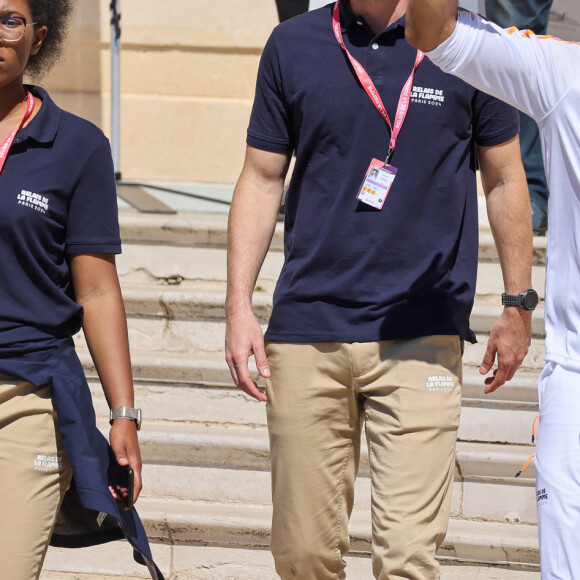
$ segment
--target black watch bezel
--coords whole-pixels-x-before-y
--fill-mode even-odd
[[[537,292],[532,289],[528,289],[515,296],[502,293],[502,305],[507,306],[516,306],[528,311],[533,311],[537,307],[539,300]]]
[[[532,289],[529,289],[524,292],[520,294],[522,301],[522,309],[533,311],[537,307],[539,299],[538,295],[536,291]]]

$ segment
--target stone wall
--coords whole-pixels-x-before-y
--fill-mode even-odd
[[[122,32],[121,79],[121,139],[120,168],[123,179],[168,182],[234,183],[243,163],[246,129],[253,97],[256,72],[262,48],[273,27],[278,23],[275,0],[168,0],[165,4],[148,0],[120,0]],[[93,121],[110,135],[110,13],[108,0],[80,0],[76,11],[64,61],[42,82],[60,105]]]
[[[256,72],[262,48],[273,27],[278,23],[275,0],[168,0],[163,4],[149,0],[120,0],[122,22],[121,91],[121,137],[120,170],[124,179],[163,182],[197,182],[230,184],[236,181],[243,162],[246,129],[253,96]],[[43,83],[62,106],[93,121],[110,135],[110,21],[109,0],[79,0],[65,58]],[[580,6],[576,0],[554,0],[550,32],[570,40],[580,40]],[[483,0],[471,0],[481,5]]]
[[[580,3],[576,0],[553,0],[550,15],[550,21],[548,29],[548,33],[563,39],[570,41],[580,41]]]

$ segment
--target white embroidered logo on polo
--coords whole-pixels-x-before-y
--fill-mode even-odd
[[[33,192],[25,190],[22,190],[20,194],[17,195],[18,204],[35,210],[45,214],[49,208],[49,198]]]
[[[411,96],[411,103],[424,104],[441,107],[445,101],[444,90],[419,86],[413,86]]]
[[[36,471],[47,472],[56,472],[62,469],[64,464],[63,462],[63,458],[58,456],[48,456],[38,454],[34,462],[34,468]]]
[[[426,384],[427,389],[431,392],[448,392],[452,391],[455,387],[455,383],[453,377],[449,376],[428,376]]]

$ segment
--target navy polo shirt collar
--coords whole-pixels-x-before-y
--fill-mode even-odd
[[[347,30],[356,23],[357,18],[351,8],[349,0],[341,0],[340,5],[340,12],[341,28],[343,32]]]
[[[366,24],[365,18],[357,14],[352,9],[349,0],[340,0],[340,10],[341,28],[344,33],[354,26],[358,26],[358,22],[363,22]],[[403,15],[402,17],[393,23],[383,31],[375,36],[379,36],[384,33],[388,32],[400,26],[404,28],[406,23],[406,15]]]
[[[15,143],[21,143],[28,139],[32,139],[39,143],[51,143],[55,140],[59,125],[61,116],[59,108],[53,102],[45,90],[36,86],[26,86],[34,95],[42,101],[42,106],[31,122],[18,133]]]

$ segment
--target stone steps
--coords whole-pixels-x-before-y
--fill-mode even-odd
[[[144,465],[145,496],[187,499],[210,502],[242,503],[246,505],[268,505],[270,501],[270,484],[268,438],[266,429],[241,426],[226,427],[184,423],[155,422],[144,427],[140,435]],[[534,481],[535,473],[533,464],[516,480],[515,475],[533,451],[530,446],[481,444],[459,441],[457,447],[457,468],[452,512],[458,518],[516,522],[536,524]],[[354,509],[368,514],[370,507],[370,487],[368,457],[363,435],[360,470],[356,486]],[[101,426],[106,429],[106,421],[101,421]]]
[[[167,285],[123,282],[123,293],[127,315],[133,319],[183,320],[190,321],[196,318],[204,320],[217,320],[225,322],[224,304],[225,300],[225,284],[202,282],[174,285]],[[488,333],[494,322],[501,313],[503,307],[496,301],[496,295],[487,300],[484,296],[478,295],[478,299],[473,308],[471,318],[471,326],[476,333]],[[271,312],[272,304],[272,293],[257,290],[254,294],[254,312],[261,323],[266,324]],[[544,337],[544,309],[541,303],[533,314],[533,335]]]
[[[225,288],[214,282],[192,282],[175,285],[148,284],[122,281],[122,285],[132,348],[138,350],[181,352],[199,352],[222,353],[225,329]],[[485,345],[487,338],[483,335],[488,334],[503,309],[496,294],[490,302],[480,297],[472,309],[471,326],[477,334],[482,335],[480,343]],[[254,314],[265,328],[272,308],[272,294],[268,292],[254,292]],[[532,320],[532,332],[535,337],[544,339],[544,310],[541,304],[534,313]],[[539,348],[533,348],[529,356],[543,359],[543,348],[540,343]],[[539,362],[532,358],[533,367],[542,367]]]
[[[223,214],[202,214],[182,212],[175,214],[140,214],[130,209],[121,209],[120,214],[121,235],[125,244],[161,245],[186,246],[225,248],[227,243],[227,216]],[[484,202],[480,197],[480,261],[486,262],[499,260],[497,254],[485,212]],[[547,237],[534,237],[534,264],[545,264],[545,256]],[[280,221],[276,226],[270,249],[276,251],[283,251],[283,225]]]
[[[145,352],[134,351],[132,357],[137,397],[145,415],[150,420],[162,420],[182,421],[214,425],[242,425],[262,427],[266,425],[264,406],[235,388],[222,355],[192,355],[183,353]],[[508,383],[491,395],[483,395],[483,379],[476,370],[467,367],[465,371],[463,401],[463,414],[460,429],[460,438],[468,441],[507,443],[529,445],[533,420],[537,413],[537,397],[535,387],[537,370],[526,372],[522,370]],[[96,375],[87,350],[78,348],[79,354],[87,374],[95,382]],[[107,408],[99,386],[94,386],[94,398],[97,412],[104,416]],[[478,365],[480,360],[479,354],[473,361]]]
[[[167,580],[279,580],[274,572],[271,555],[265,550],[249,550],[229,547],[176,545],[154,544],[154,549],[158,559],[162,556],[168,563],[161,566]],[[127,557],[128,547],[124,542],[115,542],[105,545],[71,551],[50,548],[40,580],[140,580],[148,577],[143,568],[134,563]],[[537,566],[488,566],[480,564],[459,564],[452,560],[441,559],[441,580],[541,580]],[[372,580],[370,557],[364,553],[346,556],[348,580]]]
[[[277,578],[267,548],[271,518],[269,456],[265,407],[234,387],[223,355],[227,216],[187,213],[172,215],[139,214],[131,210],[120,211],[124,251],[117,261],[127,311],[137,400],[145,419],[140,436],[145,487],[137,506],[152,542],[154,557],[169,580],[268,580]],[[443,563],[441,580],[539,580],[533,463],[517,480],[514,476],[533,450],[530,443],[531,427],[537,411],[537,379],[544,357],[543,305],[534,314],[532,347],[523,367],[512,381],[491,395],[483,395],[483,379],[477,371],[484,353],[488,333],[501,310],[498,296],[503,291],[497,255],[485,218],[480,223],[480,259],[476,302],[471,321],[480,343],[465,346],[463,406],[457,451],[457,465],[449,533],[438,556]],[[123,541],[73,552],[50,548],[42,580],[134,580],[147,577],[146,569],[132,562],[129,546]],[[363,444],[354,511],[351,524],[352,550],[347,558],[349,579],[371,580],[368,454]],[[265,327],[271,310],[272,294],[283,260],[283,224],[278,224],[254,294],[254,312]],[[81,334],[75,341],[90,383],[99,425],[107,432],[107,407]],[[534,285],[543,297],[545,250],[545,239],[534,239]],[[251,360],[252,374],[263,387]]]
[[[152,228],[150,232],[143,232],[143,236],[153,239],[157,235],[158,239],[144,244],[130,238],[125,240],[123,252],[116,260],[121,281],[171,285],[199,281],[226,283],[226,264],[225,245],[210,244],[191,246],[184,241],[180,244],[174,242],[175,235],[169,235],[162,229]],[[491,297],[501,294],[502,282],[497,263],[497,255],[491,234],[481,234],[480,239],[480,257],[477,293],[480,298]],[[281,251],[281,229],[279,224],[257,282],[257,287],[267,292],[273,292],[283,261],[283,255]],[[533,284],[542,298],[545,279],[544,274],[546,238],[534,238],[534,264],[532,278]],[[160,216],[148,216],[148,219],[161,220]],[[203,231],[199,236],[208,236],[207,232]],[[138,237],[130,232],[134,239]],[[171,219],[166,215],[163,219]],[[122,232],[125,237],[124,227]]]
[[[267,564],[256,577],[256,564],[248,555],[267,551],[271,513],[270,506],[253,506],[146,497],[139,499],[138,508],[154,550],[160,568],[170,577],[179,570],[191,570],[194,564],[191,554],[203,547],[200,556],[207,565],[204,555],[207,547],[218,549],[222,561],[228,557],[223,555],[233,549],[238,551],[238,556],[241,560],[245,551],[247,569],[243,576],[228,576],[232,578],[274,578],[269,553],[266,558]],[[517,525],[506,523],[459,520],[451,518],[446,539],[437,556],[447,565],[454,563],[473,564],[492,562],[497,566],[507,566],[536,572],[539,558],[535,526]],[[49,550],[44,573],[73,569],[82,573],[96,572],[106,577],[133,577],[138,578],[147,577],[145,570],[130,561],[130,547],[124,542],[116,542],[108,546],[91,548],[86,550]],[[370,519],[368,513],[354,512],[349,527],[351,539],[350,563],[358,561],[353,570],[361,570],[354,577],[358,580],[371,579],[369,554],[370,546]],[[215,579],[221,576],[209,574],[199,578]],[[107,558],[97,557],[99,550],[107,554]],[[186,578],[197,577],[194,569],[193,576],[182,576]],[[491,574],[480,578],[494,578]]]
[[[132,361],[133,371],[136,381],[144,385],[204,386],[233,388],[233,383],[223,353],[192,353],[157,351],[144,351],[132,349]],[[463,388],[463,399],[469,401],[471,405],[496,405],[529,406],[537,408],[537,379],[541,366],[537,364],[543,353],[543,343],[539,340],[532,340],[530,365],[524,364],[512,380],[490,395],[483,394],[483,377],[477,372],[486,347],[481,342],[476,345],[466,345],[464,358],[465,362]],[[88,377],[95,377],[96,373],[87,349],[80,338],[77,344],[77,352]],[[263,380],[258,377],[252,357],[248,363],[253,377],[263,387]]]
[[[132,356],[137,398],[147,420],[196,423],[210,425],[265,427],[266,422],[264,406],[235,388],[222,354],[198,354],[133,351]],[[483,394],[483,379],[474,367],[478,366],[483,354],[482,349],[466,368],[464,379],[463,408],[459,434],[460,440],[479,442],[526,445],[530,443],[532,424],[537,412],[537,396],[536,391],[537,369],[518,372],[512,381],[489,396]],[[95,406],[100,416],[106,416],[107,405],[96,381],[96,373],[86,349],[77,348],[87,374],[92,380]],[[261,378],[258,383],[263,386]]]
[[[265,506],[196,502],[188,500],[149,498],[139,499],[139,511],[149,536],[154,542],[192,545],[197,544],[255,549],[266,549],[269,543],[269,533],[271,517],[271,507]],[[502,565],[507,564],[524,565],[537,564],[539,558],[535,526],[517,525],[508,523],[461,520],[451,518],[446,539],[439,552],[440,557],[465,563],[492,562]],[[349,528],[351,539],[351,553],[369,553],[371,540],[370,517],[368,513],[353,512]]]

